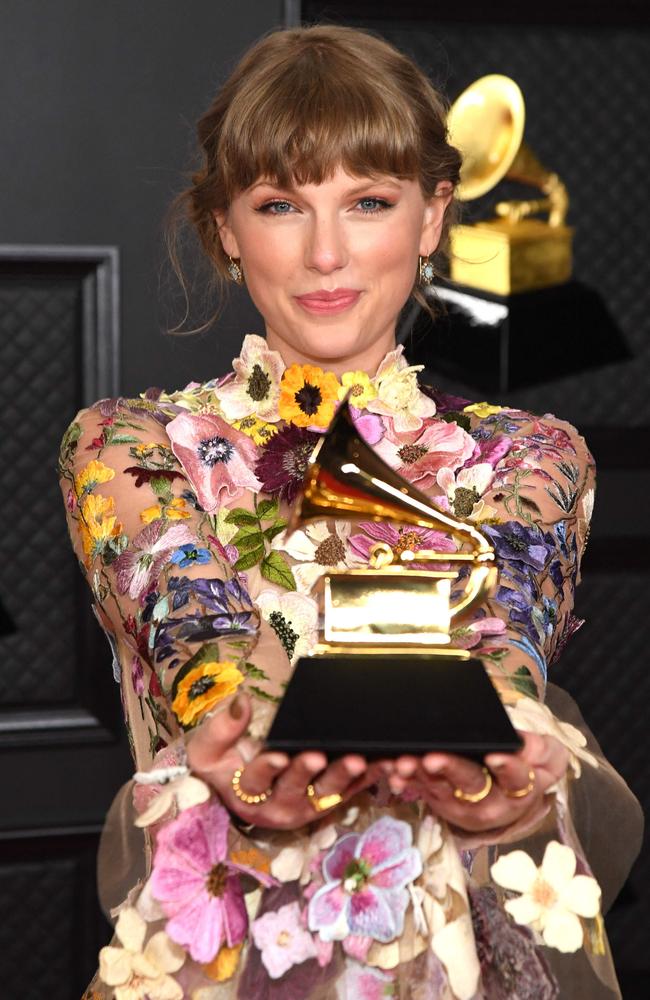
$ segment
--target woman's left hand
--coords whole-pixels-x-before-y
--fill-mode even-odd
[[[521,732],[524,746],[515,754],[488,754],[484,762],[491,773],[487,776],[481,765],[454,754],[430,753],[419,759],[407,755],[398,759],[389,781],[391,789],[396,795],[406,790],[415,792],[428,803],[434,813],[454,826],[471,833],[494,831],[505,832],[509,826],[521,826],[527,816],[533,817],[544,815],[543,800],[546,791],[564,776],[570,758],[565,747],[555,737]],[[457,788],[466,795],[478,795],[487,788],[491,779],[490,792],[475,803],[453,794]]]

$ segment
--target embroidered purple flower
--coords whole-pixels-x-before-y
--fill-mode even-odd
[[[383,419],[377,414],[362,411],[351,405],[350,407],[353,423],[360,436],[370,445],[375,445],[384,437],[385,431],[385,427]]]
[[[516,521],[511,521],[498,525],[483,525],[482,530],[494,544],[497,556],[503,560],[523,563],[538,571],[542,570],[546,564],[553,550],[553,546],[548,543],[539,528],[526,526]]]
[[[236,430],[215,414],[188,413],[184,412],[175,417],[166,427],[173,451],[190,480],[200,504],[205,511],[211,512],[219,505],[222,492],[229,501],[241,497],[246,489],[259,491],[261,485],[251,470],[257,455],[257,448],[246,435]]]
[[[513,444],[513,439],[506,435],[498,435],[486,441],[479,441],[478,446],[478,454],[475,454],[470,461],[472,464],[487,463],[494,468],[508,455],[512,448]]]
[[[255,944],[260,951],[262,961],[272,979],[278,979],[293,966],[317,956],[317,952],[312,935],[302,926],[299,902],[292,902],[275,911],[267,912],[251,924],[251,934]]]
[[[188,526],[181,524],[176,524],[165,529],[166,522],[161,519],[156,519],[150,523],[132,539],[131,546],[114,561],[113,568],[116,574],[118,593],[128,593],[132,599],[137,600],[158,577],[163,565],[169,560],[170,554],[181,544],[193,545],[195,536]]]
[[[385,816],[371,825],[363,834],[350,833],[343,835],[325,857],[322,868],[325,883],[310,900],[308,911],[309,930],[317,931],[324,941],[342,940],[350,934],[366,936],[385,943],[393,940],[402,933],[409,894],[405,887],[422,873],[422,860],[420,854],[412,845],[412,830],[408,823]]]
[[[416,552],[421,549],[435,549],[442,552],[452,552],[457,550],[453,540],[445,534],[434,530],[415,527],[396,527],[386,522],[362,522],[357,526],[365,533],[353,535],[349,539],[349,545],[353,552],[368,562],[373,546],[378,542],[384,542],[390,546],[397,560],[403,551],[409,550]],[[428,568],[429,564],[410,563],[412,568]]]
[[[143,666],[140,657],[133,654],[131,666],[131,678],[134,692],[140,697],[144,692],[144,675]]]
[[[212,557],[208,549],[198,547],[190,543],[183,545],[172,554],[170,558],[171,562],[179,566],[179,568],[186,568],[194,564],[205,564],[209,562]]]
[[[263,446],[254,471],[262,484],[262,491],[292,503],[302,485],[310,455],[321,435],[304,428],[289,424],[276,434]]]
[[[212,800],[181,812],[180,816],[162,828],[158,835],[153,869],[149,884],[153,897],[159,901],[168,919],[165,929],[169,937],[178,944],[185,946],[194,960],[203,963],[211,962],[224,942],[231,948],[243,941],[247,933],[248,919],[239,875],[247,875],[268,886],[277,884],[273,878],[256,869],[227,860],[228,812],[217,802]]]

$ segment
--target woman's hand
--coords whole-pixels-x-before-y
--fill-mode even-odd
[[[188,762],[193,772],[214,787],[226,807],[244,822],[275,829],[296,829],[318,818],[318,814],[308,797],[307,786],[314,783],[317,798],[337,794],[345,801],[377,781],[380,775],[391,769],[390,765],[375,764],[368,766],[364,758],[357,755],[347,755],[328,765],[325,755],[315,751],[304,752],[293,758],[278,752],[257,752],[244,737],[251,715],[250,699],[240,694],[231,704],[228,710],[206,720],[187,742]],[[272,787],[272,793],[264,803],[247,804],[236,796],[232,786],[233,773],[242,769],[239,788],[248,795],[262,794]],[[245,762],[242,749],[249,759]]]
[[[515,754],[493,754],[485,756],[485,764],[493,778],[489,794],[477,802],[469,802],[455,796],[454,789],[459,789],[468,794],[476,794],[485,789],[488,778],[480,765],[460,756],[438,753],[427,754],[419,760],[414,757],[401,757],[395,763],[395,771],[389,780],[391,789],[396,795],[407,789],[425,799],[434,813],[462,831],[477,833],[492,831],[505,833],[509,827],[524,827],[529,819],[533,822],[545,814],[544,796],[546,791],[564,776],[569,760],[567,749],[554,737],[530,733],[520,733],[525,742],[523,748]],[[529,793],[512,798],[512,792],[523,792],[532,783]]]

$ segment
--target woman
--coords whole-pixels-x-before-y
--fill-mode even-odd
[[[122,678],[121,691],[138,774],[115,805],[109,827],[119,835],[119,862],[109,833],[100,868],[117,930],[88,996],[176,998],[490,998],[618,995],[602,924],[596,836],[585,855],[573,825],[585,811],[571,806],[603,795],[627,825],[629,843],[599,876],[611,900],[635,854],[637,810],[626,787],[577,727],[557,719],[543,703],[547,664],[571,634],[573,594],[593,503],[593,462],[582,438],[565,422],[485,403],[469,404],[422,387],[395,344],[396,319],[408,298],[432,281],[434,255],[444,248],[461,158],[447,142],[442,102],[416,66],[381,40],[350,29],[317,27],[273,33],[246,54],[198,126],[204,164],[181,200],[218,275],[246,285],[267,326],[265,339],[248,335],[229,375],[170,394],[151,391],[138,400],[104,400],[78,415],[63,439],[61,471],[72,538]],[[480,525],[496,546],[501,581],[496,597],[455,631],[453,639],[483,658],[525,743],[519,754],[487,756],[484,766],[443,753],[371,764],[355,754],[330,763],[317,751],[293,758],[263,750],[263,740],[293,663],[316,639],[318,613],[311,586],[328,566],[364,566],[377,539],[394,548],[453,547],[442,533],[383,524],[317,523],[288,536],[284,529],[311,450],[348,391],[360,432],[389,463],[441,506]],[[124,815],[146,834],[146,870],[139,880],[130,871]]]

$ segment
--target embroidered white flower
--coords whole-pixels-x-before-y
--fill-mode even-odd
[[[121,911],[115,927],[116,936],[123,947],[109,946],[102,948],[99,954],[99,974],[104,983],[113,987],[116,1000],[182,1000],[184,993],[178,982],[168,974],[179,970],[185,961],[185,951],[170,940],[164,930],[154,934],[143,949],[148,924],[132,906]]]
[[[489,463],[479,463],[471,467],[462,469],[455,474],[451,468],[445,467],[440,469],[437,474],[437,483],[445,492],[451,508],[456,516],[478,521],[494,516],[496,509],[485,504],[482,496],[488,488],[494,478],[494,470]]]
[[[301,656],[306,655],[315,643],[317,639],[318,605],[312,598],[298,592],[280,592],[268,588],[258,595],[256,602],[264,619],[269,623],[277,635],[292,664]]]
[[[278,406],[280,390],[280,383],[284,369],[284,363],[280,354],[269,349],[264,338],[256,335],[247,335],[244,339],[240,356],[232,362],[236,377],[220,387],[218,391],[219,399],[224,414],[227,420],[232,421],[253,415],[264,421],[277,422],[280,418]]]
[[[308,593],[312,588],[316,580],[328,569],[336,568],[341,569],[352,563],[356,564],[362,562],[349,548],[347,541],[353,526],[348,523],[335,521],[333,533],[323,520],[307,526],[305,530],[299,529],[286,538],[285,533],[277,536],[273,543],[273,547],[286,552],[298,562],[292,568],[298,591]]]
[[[210,796],[210,791],[207,785],[200,779],[191,775],[185,766],[174,769],[162,769],[152,772],[136,772],[134,779],[138,784],[151,785],[156,784],[156,776],[161,776],[158,782],[161,790],[152,797],[150,804],[134,821],[136,826],[143,828],[157,822],[173,808],[181,811],[208,800]],[[180,771],[176,775],[164,777],[164,771]]]
[[[519,897],[505,902],[505,909],[518,924],[527,925],[541,934],[545,944],[566,953],[577,951],[583,944],[584,933],[579,918],[594,918],[599,914],[601,890],[593,876],[575,875],[577,857],[571,847],[552,840],[547,846],[539,869],[525,851],[517,850],[502,856],[491,867],[491,875],[495,882],[504,888],[522,893]]]
[[[554,736],[566,747],[570,755],[569,763],[577,779],[581,776],[581,769],[580,759],[597,769],[598,762],[594,755],[586,749],[586,738],[582,732],[571,724],[558,720],[546,705],[530,697],[521,697],[513,705],[505,705],[512,723],[517,730]]]
[[[435,402],[420,391],[417,380],[417,374],[424,366],[409,366],[403,355],[403,347],[401,345],[385,356],[373,380],[377,396],[367,403],[367,410],[392,418],[396,432],[404,432],[416,430],[422,426],[423,418],[435,415],[436,409]]]
[[[593,512],[595,495],[594,489],[590,489],[585,492],[582,499],[583,515],[588,525],[591,521]]]

